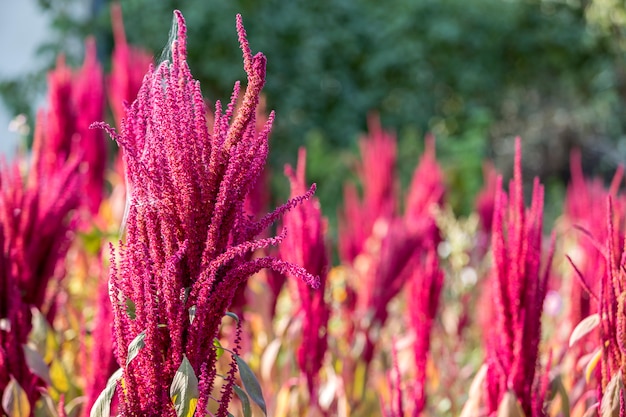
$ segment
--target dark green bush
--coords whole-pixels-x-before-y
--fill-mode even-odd
[[[168,40],[163,29],[169,25],[172,9],[180,8],[186,16],[189,29],[189,62],[208,99],[228,98],[234,81],[243,77],[234,26],[234,14],[242,13],[253,49],[268,55],[268,79],[266,89],[268,107],[276,110],[278,117],[272,140],[274,164],[280,172],[283,161],[294,161],[297,146],[310,145],[312,180],[329,182],[319,189],[328,214],[334,212],[343,176],[348,170],[345,150],[355,150],[355,138],[364,131],[367,112],[379,111],[385,126],[398,132],[402,143],[401,170],[407,177],[415,164],[424,131],[433,131],[438,137],[441,158],[456,189],[452,201],[457,209],[466,212],[480,183],[481,161],[486,157],[497,157],[509,149],[493,142],[511,134],[523,134],[526,141],[540,145],[524,147],[532,154],[555,148],[565,155],[571,146],[587,144],[589,136],[612,144],[625,132],[624,97],[618,70],[624,50],[624,27],[595,15],[590,23],[586,13],[594,2],[545,0],[392,0],[383,2],[371,0],[194,0],[174,1],[126,0],[122,2],[129,41],[146,46],[158,56]],[[98,31],[105,59],[112,45],[107,1],[96,2],[94,21],[76,25],[54,5],[73,0],[48,0],[44,6],[56,11],[58,28],[63,40],[89,29]],[[532,120],[538,114],[558,115],[565,112],[575,139],[567,140],[562,137],[563,125],[552,130],[554,118],[546,116],[544,133],[532,133]],[[537,173],[561,175],[567,168],[560,159],[555,170],[532,169]]]

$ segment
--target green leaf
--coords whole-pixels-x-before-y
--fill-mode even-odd
[[[116,389],[118,380],[122,379],[123,370],[120,368],[111,376],[107,382],[105,389],[102,391],[96,400],[90,412],[90,417],[110,417],[110,407],[112,399]]]
[[[172,400],[178,417],[190,417],[194,414],[198,400],[199,395],[198,386],[198,380],[191,365],[185,355],[175,375],[170,388],[170,396]]]
[[[569,396],[568,392],[563,383],[561,375],[557,375],[551,382],[550,391],[554,392],[554,397],[558,393],[561,399],[561,413],[563,417],[570,417],[570,405]]]
[[[2,406],[8,417],[30,417],[31,408],[26,393],[15,379],[11,376],[9,382],[5,388],[2,398]]]
[[[66,371],[62,363],[58,358],[54,358],[50,364],[50,377],[52,382],[52,386],[58,391],[62,393],[66,393],[70,388],[70,381]]]
[[[213,343],[213,344],[216,349],[216,355],[217,359],[220,359],[224,352],[224,348],[222,347],[220,342],[218,338],[214,338]]]
[[[238,323],[240,322],[238,315],[233,312],[226,312],[226,314],[225,315],[232,318],[233,319]]]
[[[251,417],[251,406],[250,401],[247,394],[246,393],[242,388],[235,384],[234,386],[234,390],[237,395],[241,401],[242,405],[243,413],[244,417]]]
[[[589,316],[582,320],[574,329],[571,334],[569,341],[569,347],[572,347],[576,342],[589,333],[595,329],[600,323],[600,317],[597,313]]]
[[[23,349],[27,365],[30,371],[34,374],[41,378],[48,386],[52,385],[52,382],[50,378],[50,372],[48,366],[45,362],[41,354],[36,350],[24,343]]]
[[[194,305],[189,308],[189,316],[190,324],[192,324],[195,318],[197,307]]]
[[[143,331],[137,335],[129,345],[126,363],[127,368],[129,364],[138,354],[140,349],[142,349],[145,345],[144,338],[145,340],[145,331]]]
[[[134,302],[129,298],[127,298],[125,302],[126,306],[126,312],[130,319],[135,320],[136,318],[136,306]]]
[[[55,335],[43,314],[35,307],[31,307],[32,321],[32,329],[28,337],[31,346],[35,348],[43,358],[45,363],[50,363],[58,351],[59,347],[55,337]]]
[[[238,355],[235,355],[235,357],[238,367],[241,379],[243,383],[245,389],[252,400],[255,403],[260,407],[265,415],[267,415],[266,406],[263,396],[262,392],[261,387],[255,375],[244,360]]]

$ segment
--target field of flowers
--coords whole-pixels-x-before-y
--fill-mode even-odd
[[[105,75],[96,57],[94,40],[87,40],[83,67],[70,69],[61,56],[48,78],[47,106],[37,114],[32,150],[0,164],[0,415],[13,416],[390,416],[535,417],[626,416],[626,196],[623,192],[623,169],[619,166],[610,185],[583,175],[580,152],[571,154],[571,177],[562,214],[554,224],[543,224],[544,188],[539,179],[525,185],[522,160],[523,139],[510,142],[515,172],[508,183],[486,162],[483,189],[476,197],[474,214],[458,218],[446,202],[448,184],[436,157],[436,138],[428,135],[408,189],[401,189],[397,171],[398,148],[395,136],[372,113],[367,134],[359,141],[360,161],[354,173],[359,183],[346,182],[335,243],[306,172],[307,150],[301,147],[295,165],[273,173],[266,165],[275,113],[266,112],[262,92],[266,79],[266,56],[252,52],[240,15],[235,20],[247,81],[235,84],[230,100],[208,103],[187,64],[186,25],[181,12],[175,12],[168,47],[159,61],[126,42],[120,8],[113,8],[115,41],[111,72]],[[269,207],[269,178],[284,174],[289,181],[291,198],[276,209]],[[107,156],[109,136],[120,150]],[[113,117],[106,123],[107,105]]]

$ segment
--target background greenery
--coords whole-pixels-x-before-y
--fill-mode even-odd
[[[310,179],[319,183],[319,192],[326,214],[334,217],[342,185],[356,159],[356,138],[365,131],[367,112],[378,111],[385,127],[397,132],[400,140],[400,169],[405,185],[421,151],[424,132],[435,132],[439,154],[453,189],[450,199],[456,210],[464,214],[471,209],[473,196],[482,183],[481,161],[491,157],[505,173],[512,159],[512,136],[523,136],[527,176],[540,175],[549,188],[548,204],[557,200],[567,179],[569,150],[576,145],[584,149],[586,170],[608,175],[626,158],[624,103],[626,96],[626,7],[621,0],[348,0],[160,0],[122,0],[128,40],[152,50],[157,58],[167,41],[167,31],[175,8],[182,10],[188,22],[190,66],[209,100],[228,98],[234,81],[244,77],[234,24],[235,13],[242,13],[253,51],[263,51],[268,57],[267,103],[279,115],[272,139],[272,164],[281,173],[283,162],[294,162],[297,146],[308,146]],[[79,0],[39,0],[43,11],[53,15],[57,38],[41,48],[52,66],[55,54],[89,33],[95,32],[106,68],[112,47],[108,1],[92,1],[91,19],[72,17],[71,9]],[[17,80],[3,80],[0,92],[16,112],[31,112],[33,92],[44,86],[41,68]],[[80,62],[80,56],[70,56],[70,60]],[[550,211],[561,210],[552,204]]]

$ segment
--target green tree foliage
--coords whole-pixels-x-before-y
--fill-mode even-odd
[[[507,120],[507,103],[516,103],[516,117],[527,123],[532,113],[564,108],[573,115],[585,114],[589,122],[575,127],[582,136],[596,134],[615,139],[625,132],[624,101],[626,94],[620,94],[621,55],[625,52],[624,22],[614,17],[623,16],[624,8],[618,0],[577,0],[392,0],[384,2],[369,0],[230,0],[126,0],[122,2],[129,41],[150,48],[157,57],[166,45],[160,29],[169,24],[172,9],[179,8],[189,20],[189,62],[208,99],[228,98],[234,80],[243,78],[236,39],[233,35],[234,15],[242,12],[253,48],[268,55],[267,104],[278,116],[272,139],[275,167],[294,157],[297,146],[312,144],[323,162],[311,162],[312,180],[342,178],[347,168],[345,149],[355,151],[355,138],[365,130],[366,114],[378,110],[385,126],[398,132],[401,140],[411,142],[404,149],[413,149],[427,130],[435,133],[439,140],[440,153],[460,194],[454,197],[456,207],[465,212],[472,204],[464,196],[473,194],[480,183],[481,161],[497,152],[491,141],[513,132],[532,137]],[[111,48],[110,21],[107,1],[96,1],[94,21],[79,27],[99,30],[103,51]],[[330,189],[322,187],[322,201],[331,210],[338,198],[339,181],[334,181]],[[569,148],[577,143],[559,143],[560,139],[538,135],[537,141],[557,141],[556,147]],[[59,28],[77,26],[65,15],[56,19]],[[70,3],[77,0],[47,0],[45,6],[54,11],[54,3]],[[515,126],[516,132],[493,128],[501,124]],[[322,166],[338,167],[339,171],[324,174]],[[541,99],[527,99],[532,92]],[[406,161],[412,168],[417,160]]]

